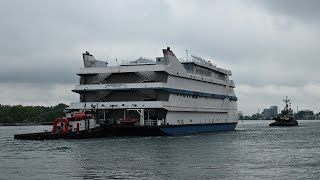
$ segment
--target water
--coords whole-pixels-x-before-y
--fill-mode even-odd
[[[266,126],[272,121],[240,121],[236,131],[231,132],[213,133],[171,137],[119,137],[99,139],[79,140],[24,141],[20,140],[13,140],[13,134],[18,133],[36,132],[52,128],[48,126],[8,127],[0,127],[0,179],[162,179],[260,179],[264,178],[279,179],[318,179],[320,175],[320,138],[319,133],[320,121],[299,121],[299,127],[270,127]]]

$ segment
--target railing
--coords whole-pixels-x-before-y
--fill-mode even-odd
[[[145,125],[153,126],[158,125],[159,126],[164,124],[164,120],[162,119],[163,120],[156,119],[158,120],[152,119],[148,119],[146,120],[145,121]]]
[[[182,62],[195,62],[201,64],[203,64],[209,66],[215,66],[216,68],[216,64],[212,64],[211,62],[204,59],[203,58],[191,55],[192,56],[187,58],[185,57],[179,59],[181,63]]]
[[[130,124],[132,125],[136,123],[137,121],[138,123],[138,119],[135,119],[135,121],[128,121],[130,119],[127,119],[127,121],[125,121],[124,120],[120,118],[121,119],[110,119],[102,120],[104,119],[99,120],[103,123],[110,124],[119,124],[126,125]],[[157,119],[146,119],[144,124],[146,126],[157,126],[164,125],[164,119],[160,120],[161,119],[155,120]]]
[[[132,60],[122,60],[120,65],[125,65],[123,64],[128,65],[143,64],[156,64],[156,61],[150,58],[142,57],[139,58],[134,60],[130,59]]]

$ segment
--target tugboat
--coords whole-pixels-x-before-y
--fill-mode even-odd
[[[276,121],[268,125],[271,126],[297,126],[298,124],[294,117],[293,111],[289,105],[290,100],[289,100],[286,95],[286,99],[282,101],[286,102],[284,103],[286,104],[284,108],[281,112],[281,113],[277,115],[278,116],[273,119]]]
[[[14,135],[14,139],[31,140],[42,140],[65,139],[75,139],[94,138],[103,137],[105,128],[103,124],[97,121],[94,114],[88,114],[81,112],[73,112],[71,113],[67,113],[65,117],[55,119],[52,130],[49,132],[32,133],[26,134],[18,134]]]

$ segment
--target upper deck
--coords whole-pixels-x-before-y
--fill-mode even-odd
[[[178,59],[170,49],[171,48],[166,48],[168,49],[163,49],[164,57],[156,57],[155,59],[145,58],[141,57],[135,60],[128,61],[122,61],[121,65],[113,66],[108,66],[108,63],[102,61],[98,61],[94,59],[94,57],[87,52],[83,54],[84,58],[84,63],[85,67],[81,69],[78,75],[82,76],[112,73],[119,74],[119,73],[154,72],[165,72],[170,75],[183,77],[191,79],[204,81],[221,84],[225,84],[226,81],[229,81],[229,76],[232,75],[231,71],[220,68],[206,60],[200,57],[191,55],[190,57],[186,58],[182,58]]]

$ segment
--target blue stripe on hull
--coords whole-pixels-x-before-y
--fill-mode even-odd
[[[238,123],[225,123],[221,124],[212,124],[194,125],[188,125],[176,126],[160,128],[161,131],[168,135],[181,135],[198,133],[215,132],[225,131],[229,131],[234,130],[237,124]]]

